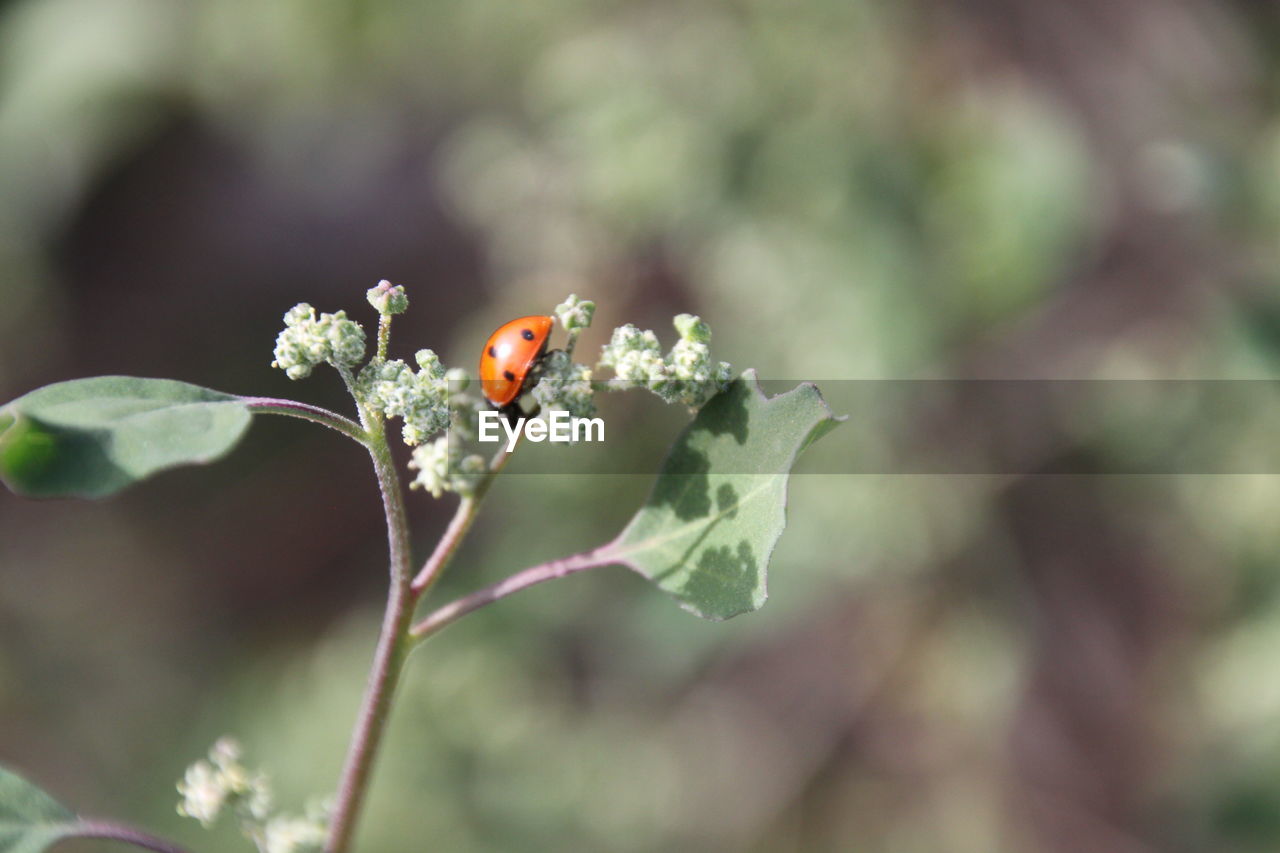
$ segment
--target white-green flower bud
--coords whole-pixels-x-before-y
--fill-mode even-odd
[[[401,359],[386,361],[372,361],[361,370],[356,382],[357,391],[366,405],[388,417],[402,417],[404,412],[408,407],[407,399],[412,390],[413,380],[413,372]]]
[[[325,328],[330,347],[329,361],[336,365],[351,366],[357,364],[364,358],[366,337],[363,328],[354,321],[347,319],[345,311],[339,311],[332,315],[321,314],[320,325]]]
[[[445,379],[448,383],[451,394],[459,394],[465,392],[469,386],[471,381],[469,373],[464,368],[449,368],[445,374]]]
[[[437,499],[448,488],[450,464],[450,443],[448,437],[443,437],[433,442],[420,445],[414,449],[409,467],[419,472],[409,485],[411,489],[421,488],[431,493]]]
[[[596,306],[594,302],[587,300],[582,300],[575,294],[571,294],[567,299],[555,308],[554,313],[562,326],[568,333],[575,333],[587,328],[591,325]]]
[[[728,381],[729,367],[727,363],[712,363],[707,345],[683,340],[673,348],[669,361],[675,382],[669,392],[669,402],[678,402],[693,408],[698,408],[722,389]]]
[[[365,404],[389,418],[398,417],[403,419],[402,437],[406,444],[416,447],[449,424],[449,388],[445,370],[432,350],[421,350],[414,356],[421,369],[415,373],[401,360],[369,363],[357,379],[357,389]]]
[[[262,831],[261,853],[321,853],[328,831],[327,823],[314,820],[307,817],[280,815],[268,821]]]
[[[445,384],[443,378],[444,371],[434,354],[425,349],[416,356],[423,369],[415,373],[403,360],[370,363],[361,373],[357,384],[366,404],[388,417],[399,417],[406,421],[406,442],[415,444],[442,427],[447,416]],[[410,441],[410,432],[417,437]]]
[[[595,414],[594,391],[591,381],[592,371],[587,365],[574,363],[566,352],[554,351],[545,358],[542,365],[543,375],[531,393],[544,410],[564,410],[577,417],[590,417]]]
[[[701,343],[709,343],[711,338],[710,327],[696,315],[680,314],[673,319],[673,323],[682,340]]]
[[[423,349],[415,352],[415,360],[421,370],[428,373],[432,378],[443,379],[447,372],[441,363],[437,355],[431,349]]]
[[[661,354],[661,346],[655,334],[650,330],[641,331],[632,324],[627,324],[614,330],[610,343],[603,347],[599,365],[612,368],[618,381],[610,385],[620,389],[661,382],[665,377],[665,368]]]
[[[363,359],[365,350],[365,332],[359,324],[347,318],[344,310],[332,314],[322,313],[317,320],[315,309],[307,303],[300,303],[288,311],[284,317],[286,328],[278,334],[272,366],[285,370],[290,379],[301,379],[309,375],[315,366],[327,362],[336,366],[351,366]]]
[[[404,441],[411,446],[416,446],[449,425],[449,387],[445,369],[434,352],[427,348],[416,353],[415,358],[421,369],[414,376],[413,390],[408,406],[402,416],[406,420],[402,432]]]
[[[249,772],[240,762],[241,751],[239,746],[232,738],[224,737],[214,744],[207,760],[200,760],[189,767],[177,788],[182,797],[177,809],[180,814],[197,819],[207,828],[215,822],[224,807],[234,805],[243,820],[258,821],[265,819],[270,809],[270,793],[266,779],[262,774]]]
[[[183,778],[176,787],[182,798],[177,808],[178,814],[196,819],[206,828],[211,827],[219,816],[226,802],[228,792],[217,770],[208,762],[201,760],[188,767]]]
[[[404,313],[407,309],[409,303],[404,287],[399,285],[392,285],[388,280],[381,280],[377,286],[368,290],[366,294],[367,300],[379,314],[388,316]]]
[[[419,446],[413,452],[409,467],[419,472],[410,485],[411,489],[421,488],[438,498],[446,491],[456,492],[464,496],[472,495],[487,472],[487,464],[481,455],[464,454],[447,435]]]

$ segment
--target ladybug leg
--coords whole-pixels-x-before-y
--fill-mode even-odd
[[[518,398],[507,405],[498,408],[499,413],[507,423],[514,428],[524,415]]]
[[[498,408],[499,414],[508,422],[513,428],[521,418],[535,417],[540,411],[540,406],[530,394],[525,393],[506,405]]]
[[[561,350],[555,350],[547,351],[544,343],[544,348],[530,370],[524,386],[527,389],[531,389],[537,385],[544,375],[546,366],[550,357]]]
[[[505,405],[497,408],[499,413],[507,423],[514,427],[520,418],[536,416],[541,408],[528,392],[536,386],[544,374],[547,356],[560,351],[555,349],[547,353],[545,340],[543,348],[530,370],[523,384],[524,391],[515,399]],[[528,401],[528,406],[522,405],[522,401]]]

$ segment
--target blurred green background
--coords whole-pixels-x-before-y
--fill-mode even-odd
[[[1266,0],[710,0],[705,3],[465,0],[11,0],[0,4],[0,400],[55,380],[112,372],[170,377],[228,390],[346,406],[333,375],[296,385],[268,366],[281,315],[298,300],[369,319],[362,292],[382,277],[407,285],[414,304],[395,332],[400,357],[424,345],[469,368],[492,327],[578,292],[601,305],[583,352],[629,320],[671,339],[670,316],[690,310],[712,323],[715,355],[773,378],[1274,378],[1280,369],[1280,10]],[[1280,850],[1280,477],[1270,476],[1107,477],[1105,459],[1144,438],[1106,435],[1086,453],[1055,432],[1034,447],[1045,467],[1076,476],[830,476],[811,458],[791,484],[790,525],[774,557],[771,602],[761,613],[718,625],[696,621],[637,578],[613,569],[532,590],[453,627],[414,656],[361,828],[360,851],[1266,851]],[[236,733],[292,809],[335,781],[375,639],[385,578],[382,524],[367,460],[338,436],[294,422],[263,422],[223,465],[168,474],[106,503],[24,502],[0,492],[0,757],[82,811],[137,821],[207,852],[247,849],[228,828],[209,836],[174,814],[176,778],[219,734]],[[612,536],[647,489],[645,477],[507,476],[441,591],[454,594]],[[452,507],[412,496],[420,548],[437,537]],[[945,448],[946,414],[908,429]],[[1274,425],[1240,432],[1242,452],[1274,442]]]

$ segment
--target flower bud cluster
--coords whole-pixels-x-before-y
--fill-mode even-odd
[[[432,442],[415,447],[409,466],[419,472],[409,485],[411,489],[421,488],[438,498],[446,491],[458,493],[463,496],[470,496],[488,473],[488,466],[484,458],[477,454],[468,454],[462,449],[460,437],[443,436]]]
[[[277,338],[272,366],[284,370],[289,378],[296,380],[309,376],[313,368],[326,362],[336,366],[348,367],[362,361],[365,351],[365,332],[359,324],[347,318],[345,311],[339,311],[333,314],[322,313],[317,320],[315,308],[306,303],[300,303],[288,311],[284,318],[286,328],[280,332]]]
[[[711,335],[708,325],[695,315],[681,314],[672,321],[681,338],[664,358],[656,334],[649,330],[642,331],[630,324],[615,329],[610,343],[603,348],[599,366],[612,368],[616,378],[609,386],[621,388],[644,387],[668,402],[677,402],[696,409],[726,387],[731,379],[731,368],[727,362],[715,362],[711,359],[709,343]]]
[[[403,440],[410,446],[417,446],[449,424],[449,383],[445,369],[433,351],[424,348],[414,356],[420,369],[415,372],[403,360],[373,361],[361,371],[356,383],[357,392],[367,406],[389,418],[398,417],[404,420],[402,431]]]
[[[321,853],[325,844],[330,818],[330,803],[310,803],[304,816],[278,815],[269,820],[255,839],[261,853]]]
[[[661,346],[655,333],[650,330],[642,331],[632,324],[627,324],[614,330],[610,343],[603,348],[598,366],[612,368],[616,378],[610,385],[620,391],[635,387],[650,387],[666,378],[666,365],[661,354]]]
[[[249,772],[241,762],[241,748],[233,738],[223,737],[214,744],[207,760],[199,760],[189,767],[177,788],[182,797],[177,809],[180,814],[196,819],[206,828],[211,827],[225,807],[234,808],[243,818],[258,821],[265,820],[271,807],[271,799],[267,781],[263,774]]]
[[[550,353],[543,361],[543,375],[531,393],[543,410],[565,410],[575,417],[591,417],[595,414],[594,389],[591,381],[592,373],[590,366],[573,362],[569,353],[557,350]]]
[[[271,795],[265,774],[248,771],[241,761],[242,751],[235,739],[224,737],[214,744],[207,760],[200,760],[189,767],[177,787],[182,799],[177,808],[179,814],[197,819],[206,828],[211,828],[225,808],[232,808],[243,834],[255,843],[260,853],[321,853],[326,838],[330,816],[330,806],[326,801],[309,805],[304,816],[281,814],[271,815]]]

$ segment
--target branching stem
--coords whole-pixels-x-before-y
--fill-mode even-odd
[[[432,554],[413,581],[411,587],[416,598],[423,597],[439,577],[466,535],[475,519],[482,501],[492,483],[510,458],[510,453],[505,447],[496,453],[490,463],[489,470],[472,494],[462,499],[454,516]]]
[[[95,820],[85,820],[76,824],[68,837],[117,841],[160,853],[188,853],[185,849],[173,843],[125,825],[112,822]]]
[[[589,569],[625,562],[616,556],[611,544],[599,548],[529,567],[503,580],[464,596],[434,611],[409,630],[414,641],[418,642],[439,631],[471,612],[534,585]]]
[[[361,424],[332,412],[293,401],[245,397],[252,410],[303,417],[337,429],[367,446],[373,461],[386,517],[390,556],[390,586],[387,605],[368,681],[340,779],[325,848],[326,853],[347,853],[354,837],[356,823],[365,798],[379,744],[384,733],[392,701],[407,656],[415,643],[471,612],[528,586],[615,561],[609,546],[532,567],[438,609],[413,627],[414,608],[439,578],[473,524],[482,500],[511,455],[509,449],[500,449],[490,462],[489,470],[472,493],[462,499],[455,514],[433,552],[416,576],[411,575],[409,532],[402,488],[386,438],[384,421],[359,402],[350,370],[339,368],[345,382],[357,400]]]

